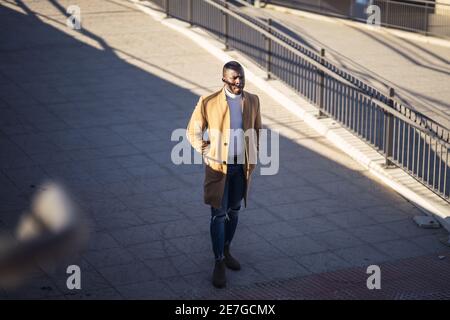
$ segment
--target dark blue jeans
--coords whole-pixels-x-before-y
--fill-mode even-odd
[[[238,213],[241,207],[241,202],[243,198],[245,189],[245,178],[242,164],[227,164],[227,173],[221,208],[217,208],[211,207],[211,215],[210,230],[213,250],[216,260],[223,259],[224,253],[224,245],[230,245],[233,238],[238,222]]]

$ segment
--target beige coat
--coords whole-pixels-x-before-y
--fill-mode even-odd
[[[224,88],[210,95],[200,97],[189,122],[187,129],[187,137],[191,145],[197,152],[201,153],[206,164],[205,169],[204,192],[204,202],[216,208],[221,206],[222,198],[226,179],[228,152],[228,145],[230,137],[230,113],[224,89]],[[258,96],[245,91],[243,91],[242,107],[243,129],[245,133],[244,143],[245,155],[245,159],[243,159],[246,184],[244,195],[244,205],[246,206],[252,171],[254,170],[257,160],[257,153],[259,149],[259,131],[262,127],[259,100]],[[204,136],[206,131],[207,137]]]

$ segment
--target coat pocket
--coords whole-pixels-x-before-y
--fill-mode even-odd
[[[205,175],[204,186],[206,187],[211,184],[214,183],[221,181],[221,179],[226,175],[220,171],[215,170],[208,165],[206,165],[205,168]]]

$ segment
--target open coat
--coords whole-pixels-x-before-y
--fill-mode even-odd
[[[200,97],[190,119],[187,129],[187,137],[190,143],[195,150],[203,155],[205,163],[204,196],[204,202],[216,208],[220,208],[225,185],[227,170],[228,146],[230,139],[230,113],[224,87],[222,89],[210,95]],[[258,96],[243,90],[242,95],[242,113],[244,137],[244,159],[243,159],[245,179],[244,205],[247,206],[247,199],[250,183],[252,173],[256,165],[259,148],[259,131],[262,127],[259,100]]]

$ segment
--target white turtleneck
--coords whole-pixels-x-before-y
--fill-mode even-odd
[[[243,129],[242,111],[241,107],[242,101],[242,94],[234,94],[225,87],[225,91],[226,97],[230,112],[230,129],[235,130],[239,129]],[[234,136],[232,131],[230,131],[229,144],[229,151],[228,149],[229,159],[236,155],[237,156],[242,155],[244,150],[243,145],[244,135],[242,130],[240,131],[234,131]]]

